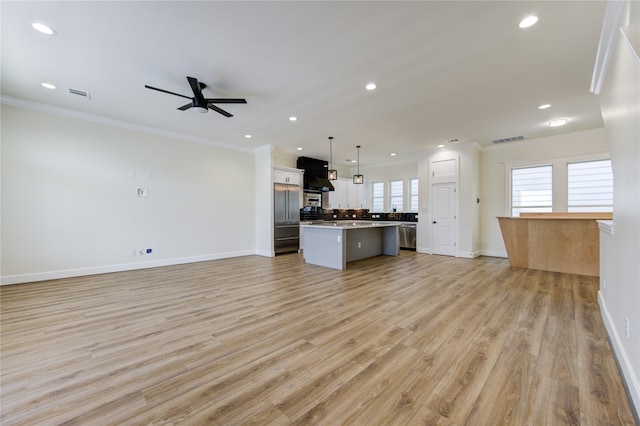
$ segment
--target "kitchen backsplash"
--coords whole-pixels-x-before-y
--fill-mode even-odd
[[[418,222],[418,213],[405,213],[397,212],[389,213],[371,212],[367,209],[310,209],[306,207],[301,209],[300,220],[347,220],[351,219],[362,220],[389,221]]]

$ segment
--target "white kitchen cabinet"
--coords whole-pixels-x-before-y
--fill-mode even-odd
[[[359,209],[368,208],[368,204],[365,190],[366,184],[353,184],[351,180],[347,179],[339,179],[331,182],[336,190],[328,193],[328,205],[324,206],[324,208],[331,209]]]
[[[300,185],[301,181],[301,171],[296,171],[285,169],[274,169],[274,183],[280,183],[294,185]]]
[[[366,184],[366,180],[364,184],[354,184],[351,180],[348,183],[348,208],[353,209],[359,209],[368,208],[368,206],[365,188]]]
[[[338,179],[330,182],[333,184],[335,190],[328,193],[328,205],[322,207],[329,209],[348,209],[348,181],[344,179]]]

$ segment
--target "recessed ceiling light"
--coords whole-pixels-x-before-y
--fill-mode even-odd
[[[356,160],[351,160],[351,163],[355,163],[358,161]]]
[[[537,107],[537,109],[546,109],[551,107],[551,104],[542,104]]]
[[[42,33],[48,35],[55,35],[56,33],[53,29],[44,24],[40,23],[33,23],[32,26],[33,28]]]
[[[301,147],[297,147],[297,149],[296,147],[297,151],[301,151],[304,149]]]
[[[524,29],[532,26],[538,21],[538,17],[533,15],[532,15],[525,18],[519,23],[519,27]]]
[[[294,116],[290,116],[289,119],[291,121],[296,121],[297,119],[298,118]]]
[[[565,125],[569,121],[565,118],[560,118],[562,119],[557,119],[549,121],[549,126],[552,127],[557,127]]]
[[[248,139],[252,138],[252,135],[250,134],[245,134],[244,137]]]
[[[376,85],[376,84],[371,82],[366,85],[366,89],[370,91],[373,90],[375,90],[377,86]]]
[[[390,153],[390,156],[394,156],[398,155],[394,152],[395,153]]]
[[[446,145],[443,144],[441,144],[437,146],[439,147],[437,148],[442,148]]]
[[[55,90],[56,88],[56,86],[50,83],[42,82],[41,85],[43,87],[51,90]]]

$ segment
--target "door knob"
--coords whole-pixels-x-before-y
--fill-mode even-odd
[[[434,221],[431,223],[436,224],[437,224],[437,221]]]

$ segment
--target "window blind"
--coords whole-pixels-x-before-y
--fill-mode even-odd
[[[613,175],[612,171],[611,160],[599,160],[584,162],[568,163],[567,168],[568,184],[567,191],[568,196],[567,203],[569,212],[613,212]]]
[[[511,172],[511,216],[518,216],[522,212],[552,212],[552,165],[539,166],[522,168],[514,168]]]

